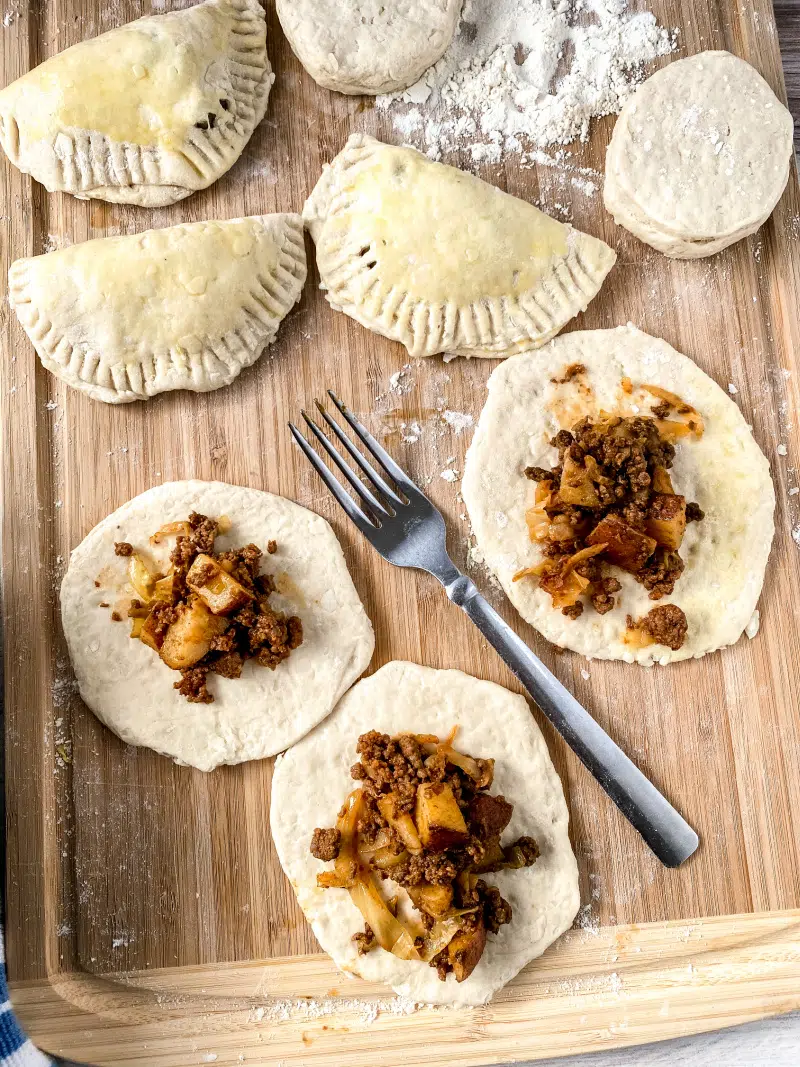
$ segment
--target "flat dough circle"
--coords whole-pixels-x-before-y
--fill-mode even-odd
[[[455,670],[439,670],[396,660],[354,686],[324,723],[278,760],[274,771],[271,804],[271,830],[280,861],[319,942],[340,969],[392,987],[398,993],[419,1003],[483,1004],[570,926],[579,906],[578,871],[568,834],[568,813],[563,791],[543,738],[524,699],[491,682],[482,681]],[[372,729],[392,734],[403,731],[434,733],[443,738],[458,723],[457,749],[496,760],[492,794],[503,794],[515,807],[503,843],[525,834],[535,837],[542,853],[531,868],[493,873],[490,878],[513,907],[513,921],[489,938],[484,954],[470,978],[458,985],[451,974],[444,983],[426,963],[400,960],[379,947],[359,957],[352,935],[363,930],[364,920],[345,890],[317,888],[316,875],[329,866],[311,857],[309,846],[314,828],[332,826],[345,797],[355,786],[348,770],[355,761],[358,735]]]
[[[376,94],[403,89],[412,84],[445,53],[454,36],[462,6],[462,0],[405,0],[401,3],[382,0],[277,0],[277,12],[286,37],[304,67],[320,86],[348,94]]]
[[[134,498],[97,525],[73,552],[61,589],[62,622],[81,696],[98,718],[127,743],[146,746],[201,770],[267,757],[290,746],[324,718],[368,664],[374,647],[373,631],[348,572],[341,548],[327,521],[281,496],[218,482],[187,481],[162,484]],[[190,703],[172,688],[178,674],[166,666],[151,649],[129,636],[129,622],[111,622],[110,609],[126,610],[133,590],[127,585],[127,560],[114,554],[114,541],[126,541],[164,559],[174,543],[169,538],[160,549],[149,545],[149,536],[167,522],[185,519],[192,511],[233,520],[230,532],[216,540],[220,551],[254,542],[264,550],[269,539],[277,540],[278,552],[265,558],[264,569],[275,576],[279,591],[270,599],[276,609],[301,616],[305,641],[274,672],[248,661],[239,680],[212,676],[208,684],[217,699],[208,705]]]
[[[770,216],[786,185],[793,148],[793,120],[759,73],[749,64],[725,51],[705,52],[670,64],[645,81],[627,102],[618,118],[607,154],[605,203],[620,223],[649,243],[653,232],[668,242],[710,242],[706,254],[719,250],[718,242],[731,243],[754,231]]]
[[[497,368],[488,381],[489,396],[467,455],[462,490],[479,549],[519,613],[553,643],[593,658],[665,663],[703,655],[736,642],[751,619],[760,593],[774,530],[775,495],[768,464],[736,404],[689,359],[662,341],[629,326],[612,330],[577,332],[561,337],[535,355],[516,357]],[[617,567],[612,572],[623,584],[614,609],[601,617],[589,605],[576,621],[563,616],[533,578],[512,582],[513,574],[542,560],[541,550],[529,540],[524,511],[533,503],[535,485],[523,472],[530,465],[552,466],[558,455],[548,442],[562,428],[569,428],[583,416],[596,416],[601,409],[610,413],[647,414],[656,400],[637,387],[642,384],[656,385],[671,391],[696,408],[706,422],[702,438],[687,437],[677,447],[672,473],[675,490],[704,509],[704,521],[689,524],[680,552],[687,565],[672,595],[657,602],[678,604],[686,614],[689,634],[678,652],[657,644],[633,651],[623,640],[627,613],[639,619],[656,605],[642,585]],[[582,385],[553,383],[568,365],[583,363]],[[631,397],[620,389],[623,376],[635,385]]]

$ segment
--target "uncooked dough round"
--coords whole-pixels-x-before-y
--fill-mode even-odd
[[[412,84],[443,55],[453,38],[459,19],[463,0],[356,0],[277,0],[277,11],[281,24],[293,50],[309,73],[321,86],[348,94],[377,94],[403,89]]]
[[[605,205],[617,222],[654,247],[675,258],[697,258],[710,255],[756,231],[771,214],[787,183],[793,148],[793,122],[790,114],[752,65],[724,51],[710,51],[670,64],[645,81],[627,102],[616,123],[606,159]]]
[[[562,787],[543,738],[523,697],[455,670],[438,670],[396,660],[361,682],[343,697],[332,716],[276,762],[271,799],[271,829],[280,862],[321,945],[340,969],[392,987],[397,993],[420,1003],[483,1004],[570,926],[579,906],[578,871],[568,834],[568,813]],[[444,738],[455,724],[459,727],[455,748],[475,756],[496,759],[492,794],[502,794],[515,806],[512,819],[504,834],[504,843],[525,834],[535,838],[542,853],[530,869],[497,872],[486,877],[512,905],[513,920],[489,938],[482,958],[471,976],[459,985],[451,973],[443,983],[429,964],[401,959],[378,947],[360,956],[351,937],[364,928],[364,919],[345,890],[317,888],[316,875],[327,868],[308,851],[314,828],[334,826],[339,809],[354,785],[348,769],[355,762],[358,736],[367,731],[433,733]]]
[[[325,519],[280,496],[218,482],[187,481],[162,484],[134,498],[98,524],[73,552],[61,589],[62,622],[82,698],[99,719],[127,743],[145,746],[202,770],[267,757],[290,746],[324,718],[368,664],[374,647],[373,631],[348,572],[339,542]],[[167,522],[185,520],[193,510],[215,518],[227,515],[233,525],[228,533],[217,538],[218,551],[254,543],[265,551],[269,539],[277,541],[277,553],[265,556],[263,569],[274,575],[279,590],[270,599],[275,608],[301,617],[305,640],[273,671],[248,660],[238,680],[211,675],[208,684],[216,699],[211,705],[190,703],[172,687],[179,675],[164,664],[155,652],[130,636],[130,623],[111,621],[112,608],[124,615],[134,591],[127,583],[127,559],[115,555],[114,542],[125,541],[150,553],[158,562],[166,559],[175,542],[168,538],[161,546],[150,546],[149,537]]]
[[[735,402],[688,358],[660,340],[629,326],[615,329],[570,333],[536,353],[509,359],[489,377],[488,397],[466,459],[462,490],[479,549],[519,613],[553,643],[591,657],[649,664],[698,657],[737,641],[753,615],[761,589],[774,530],[775,495],[768,464]],[[677,395],[700,412],[706,427],[701,439],[690,435],[678,443],[671,473],[676,492],[699,504],[706,518],[688,525],[680,551],[686,566],[671,595],[656,603],[631,575],[615,567],[612,574],[623,584],[613,609],[603,616],[589,608],[577,619],[566,618],[532,576],[513,582],[515,573],[542,560],[542,549],[530,540],[524,513],[532,504],[536,485],[524,475],[526,466],[553,467],[558,455],[548,442],[561,429],[569,429],[583,416],[648,413],[654,400],[638,387],[653,384]],[[657,644],[635,649],[624,641],[627,614],[640,619],[658,604],[676,604],[685,612],[689,632],[678,652]],[[587,369],[578,382],[556,383],[567,367],[578,362]],[[635,387],[630,395],[622,389],[623,377]]]

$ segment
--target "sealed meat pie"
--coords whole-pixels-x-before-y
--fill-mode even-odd
[[[567,810],[561,785],[525,700],[498,686],[460,673],[395,661],[356,685],[322,724],[278,760],[273,778],[271,828],[281,864],[318,939],[340,969],[392,986],[399,994],[427,1003],[483,1004],[569,927],[579,906],[576,862],[569,843]]]
[[[373,631],[350,578],[337,539],[324,519],[279,496],[224,484],[194,481],[165,484],[134,498],[96,526],[72,554],[61,592],[62,621],[81,696],[98,717],[128,743],[144,745],[202,770],[268,756],[287,747],[320,721],[368,664],[374,644]]]
[[[521,355],[498,368],[489,379],[489,396],[467,456],[462,490],[482,556],[524,618],[555,644],[594,657],[652,664],[699,656],[736,642],[754,615],[773,535],[775,496],[767,462],[735,402],[692,362],[662,341],[629,326],[611,330],[573,333],[557,339],[535,356]]]

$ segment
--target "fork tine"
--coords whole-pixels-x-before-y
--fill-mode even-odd
[[[307,425],[349,484],[370,506],[380,516],[384,518],[392,517],[387,509],[344,461],[327,437],[303,409],[301,413]]]
[[[365,446],[380,463],[397,484],[404,492],[424,497],[424,494],[361,423],[350,412],[332,391],[328,390],[328,395],[342,415]]]
[[[327,487],[350,518],[366,537],[377,528],[358,506],[335,478],[310,444],[294,424],[290,422],[289,427],[293,437],[307,458],[324,482]]]
[[[342,445],[367,478],[371,480],[377,487],[390,501],[398,506],[405,506],[405,503],[353,444],[334,419],[330,417],[321,403],[315,399],[315,404],[320,414],[334,433]]]

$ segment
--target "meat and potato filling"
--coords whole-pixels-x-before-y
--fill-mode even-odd
[[[402,958],[426,961],[444,982],[451,971],[459,983],[469,977],[482,956],[488,937],[513,919],[511,905],[483,877],[495,871],[532,866],[540,852],[532,837],[522,837],[503,847],[501,837],[511,819],[514,807],[505,797],[490,795],[495,761],[475,758],[453,749],[455,730],[444,741],[433,735],[402,734],[395,737],[373,731],[361,735],[356,746],[360,758],[351,769],[351,776],[361,785],[350,793],[334,828],[315,828],[309,849],[315,858],[335,864],[334,869],[317,875],[319,887],[347,889],[365,919],[364,931],[354,936],[361,953],[379,946]],[[383,880],[392,880],[394,896],[380,892]]]
[[[515,581],[533,575],[564,615],[575,620],[582,614],[587,603],[600,615],[613,609],[622,586],[610,568],[617,567],[630,574],[647,589],[653,601],[672,594],[685,566],[679,552],[688,522],[702,521],[704,515],[698,504],[675,492],[670,473],[676,449],[669,437],[703,434],[703,424],[698,412],[663,390],[646,387],[660,401],[650,416],[603,416],[595,421],[584,417],[570,431],[562,430],[550,442],[558,451],[558,463],[551,469],[529,466],[524,474],[537,483],[534,504],[525,514],[531,540],[539,545],[545,557],[537,566],[523,569],[514,576]],[[671,604],[670,619],[680,612],[684,626],[670,625],[670,647],[679,648],[686,634],[685,616],[680,608]],[[653,640],[667,629],[657,621],[639,629]]]
[[[260,573],[262,551],[254,544],[219,553],[215,552],[215,537],[231,528],[227,519],[214,520],[193,512],[186,521],[169,523],[151,536],[151,542],[158,545],[167,538],[176,537],[168,568],[162,572],[128,542],[116,542],[114,554],[128,559],[128,577],[136,594],[127,612],[132,621],[131,638],[137,638],[156,652],[167,666],[181,673],[181,679],[173,686],[192,703],[212,703],[214,698],[207,685],[210,672],[229,678],[239,678],[247,659],[274,670],[304,640],[301,618],[275,611],[269,600],[276,586],[272,575]],[[278,546],[270,540],[267,552],[274,553]]]

